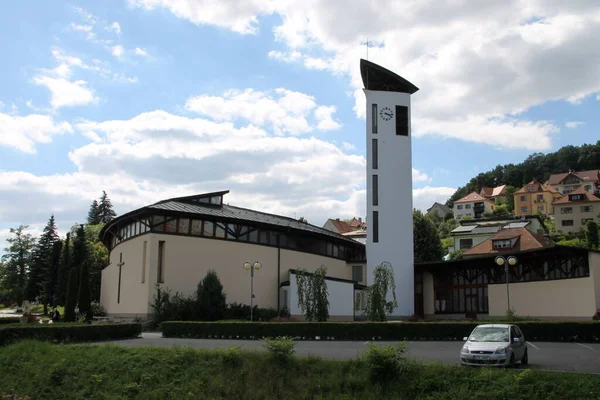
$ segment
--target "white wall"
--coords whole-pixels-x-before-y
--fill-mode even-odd
[[[352,283],[326,280],[328,293],[329,293],[329,313],[330,317],[354,317],[354,284]],[[303,314],[298,306],[298,290],[296,278],[296,275],[290,272],[289,276],[290,288],[282,288],[288,291],[289,308],[290,314],[297,316]]]
[[[412,186],[411,130],[408,136],[396,135],[395,122],[395,105],[408,106],[409,127],[411,114],[410,109],[410,94],[404,93],[365,90],[366,101],[367,175],[367,212],[368,230],[366,252],[368,262],[367,267],[368,284],[372,282],[373,271],[376,266],[387,260],[393,267],[396,285],[396,294],[399,306],[392,312],[391,316],[408,316],[414,314],[414,265],[412,213],[413,209]],[[377,104],[379,112],[383,107],[389,107],[394,113],[393,118],[386,122],[378,115],[372,115],[372,104]],[[379,243],[373,243],[373,210],[379,211]],[[372,178],[373,174],[378,174],[378,206],[373,206],[373,191]],[[378,139],[378,169],[373,169],[372,139]],[[372,134],[372,118],[377,118],[378,134]]]

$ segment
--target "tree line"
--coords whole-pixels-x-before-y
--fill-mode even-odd
[[[508,201],[512,201],[512,193],[534,179],[540,182],[545,182],[552,174],[565,173],[569,171],[582,171],[600,169],[600,140],[593,144],[586,144],[579,146],[570,145],[562,147],[558,151],[546,154],[540,153],[534,153],[529,156],[521,163],[515,164],[497,165],[494,169],[479,174],[471,179],[465,186],[459,187],[456,191],[446,202],[446,206],[452,207],[455,201],[474,191],[479,192],[482,187],[494,187],[508,184],[511,188]]]
[[[44,306],[44,314],[48,313],[48,307],[64,306],[64,321],[74,321],[76,317],[76,309],[89,320],[92,315],[92,302],[100,300],[101,271],[108,263],[108,251],[99,239],[99,233],[105,223],[109,222],[116,217],[112,203],[104,190],[99,200],[94,200],[89,210],[85,224],[75,224],[63,239],[58,234],[54,215],[51,215],[41,235],[37,238],[26,232],[30,226],[24,225],[10,229],[11,236],[7,240],[8,246],[4,249],[5,253],[0,260],[0,302],[21,305],[24,300],[32,302],[37,301]]]

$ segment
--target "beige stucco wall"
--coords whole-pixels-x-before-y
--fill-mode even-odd
[[[595,291],[595,298],[596,310],[600,310],[600,253],[590,252],[589,253],[590,276],[594,283]]]
[[[148,303],[149,283],[148,276],[142,284],[142,272],[143,268],[142,263],[144,259],[143,255],[144,241],[148,242],[146,262],[150,253],[150,243],[151,235],[143,235],[122,243],[113,250],[110,255],[110,264],[102,271],[101,282],[101,302],[107,314],[116,315],[129,315],[133,316],[140,315],[147,315],[149,307]],[[118,298],[119,262],[121,252],[123,264],[121,275],[121,291],[120,302],[117,303]],[[146,268],[146,274],[148,274],[148,265]]]
[[[149,305],[156,292],[155,286],[158,278],[158,244],[160,240],[165,240],[164,255],[164,282],[161,286],[186,295],[192,294],[209,269],[214,269],[218,274],[227,296],[227,302],[250,303],[250,272],[243,269],[244,262],[260,261],[263,267],[255,272],[254,285],[254,304],[260,307],[277,308],[278,284],[288,279],[290,269],[304,268],[311,273],[323,264],[327,267],[327,275],[338,278],[351,279],[353,265],[360,265],[328,257],[284,249],[280,249],[280,281],[277,274],[277,248],[253,244],[186,236],[155,234],[146,234],[119,244],[112,251],[110,257],[110,265],[102,271],[101,301],[108,314],[134,316],[151,314],[152,310]],[[117,305],[118,265],[120,253],[123,253],[124,266],[122,271],[121,292],[121,302]],[[143,284],[142,279],[143,244],[147,240],[146,275]]]
[[[578,278],[535,282],[511,283],[509,287],[510,291],[510,305],[520,317],[573,318],[583,318],[590,319],[594,314],[596,308],[595,283],[591,276],[586,278]],[[506,284],[488,284],[489,316],[505,316],[507,308]]]
[[[600,211],[600,203],[598,202],[576,201],[571,203],[562,205],[556,205],[555,210],[556,230],[563,232],[576,232],[585,227],[582,223],[582,219],[592,219],[598,222],[600,219],[598,216]],[[573,220],[573,226],[562,226],[562,220]],[[592,207],[591,211],[584,212],[581,210],[582,206],[590,206]],[[572,212],[563,214],[562,210],[572,208]]]

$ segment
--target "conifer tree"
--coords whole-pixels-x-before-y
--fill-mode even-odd
[[[86,315],[86,321],[91,320],[93,316],[91,306],[91,297],[90,278],[88,260],[85,260],[81,265],[79,284],[78,293],[78,300],[79,312]]]
[[[47,313],[47,303],[53,301],[54,289],[49,290],[47,289],[56,287],[56,278],[57,260],[55,256],[55,244],[60,241],[57,231],[54,217],[52,214],[40,237],[33,253],[33,260],[30,268],[27,289],[27,299],[34,301],[37,297],[44,306],[44,313]]]
[[[76,272],[74,267],[69,271],[67,289],[66,300],[64,308],[64,322],[75,322],[76,317],[75,312],[76,302],[77,298],[77,285]]]
[[[71,270],[71,247],[70,238],[71,234],[67,232],[66,238],[62,246],[59,265],[58,266],[57,276],[56,299],[56,305],[65,305],[67,292],[69,275]]]
[[[116,213],[114,212],[112,204],[105,191],[103,191],[98,207],[99,223],[108,223],[116,217]]]
[[[95,225],[100,223],[100,212],[99,205],[97,200],[94,200],[92,204],[88,213],[87,219],[87,223],[91,225]]]

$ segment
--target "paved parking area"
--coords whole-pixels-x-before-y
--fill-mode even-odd
[[[528,368],[574,372],[600,373],[600,344],[578,343],[528,342],[529,364]],[[161,333],[143,333],[142,338],[118,341],[103,342],[103,344],[113,344],[132,347],[143,346],[171,347],[176,345],[186,347],[210,349],[233,346],[239,346],[244,349],[261,351],[263,347],[262,341],[234,340],[188,339],[161,338]],[[299,341],[296,345],[296,354],[300,356],[316,356],[332,359],[350,359],[355,358],[364,351],[368,342],[336,341]],[[423,362],[437,362],[454,365],[458,365],[459,353],[463,343],[450,341],[408,342],[408,357]],[[395,342],[374,342],[378,344],[392,344]],[[523,365],[517,368],[525,368]]]

